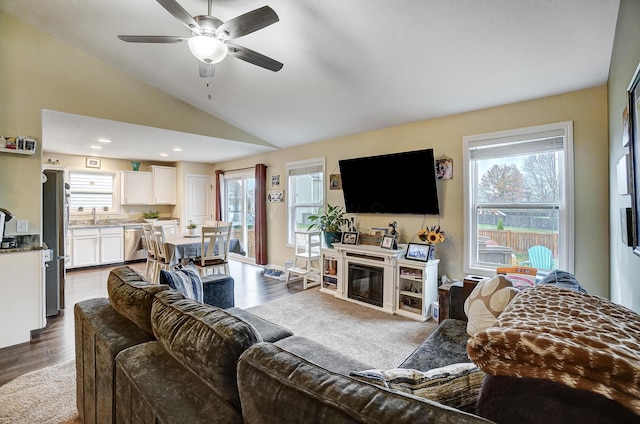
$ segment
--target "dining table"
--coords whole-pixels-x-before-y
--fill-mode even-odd
[[[165,251],[169,260],[170,265],[174,266],[183,263],[187,263],[190,259],[201,256],[202,252],[202,234],[197,234],[167,233],[165,237]],[[247,255],[238,239],[232,238],[229,243],[229,252],[235,253],[241,255]],[[205,250],[208,246],[208,242],[205,242]]]

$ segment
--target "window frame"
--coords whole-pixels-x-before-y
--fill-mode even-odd
[[[319,207],[322,212],[326,209],[326,186],[325,182],[326,170],[326,157],[289,162],[286,163],[286,169],[287,185],[289,193],[287,197],[287,210],[286,243],[287,247],[294,247],[296,226],[295,217],[295,209],[299,207]],[[291,187],[291,183],[290,179],[292,170],[295,170],[309,167],[320,167],[321,169],[323,182],[321,191],[322,195],[322,200],[320,204],[312,203],[305,203],[295,204],[294,201],[296,196],[294,195],[295,187]]]
[[[564,139],[564,161],[558,174],[560,187],[558,242],[558,268],[573,273],[574,269],[575,212],[574,205],[574,194],[575,190],[574,175],[573,121],[565,121],[556,123],[468,136],[463,136],[463,160],[465,173],[463,180],[464,206],[464,244],[463,265],[465,273],[487,276],[495,275],[496,268],[500,265],[493,265],[478,262],[478,238],[477,199],[479,182],[474,162],[471,157],[471,148],[478,145],[490,143],[499,144],[512,143],[519,140],[528,140],[534,139],[545,133],[561,132]],[[540,202],[528,204],[518,204],[518,208],[534,208],[545,203]]]
[[[96,208],[96,215],[110,215],[119,214],[121,209],[120,188],[119,171],[96,170],[92,170],[81,168],[67,168],[65,171],[65,181],[70,185],[71,178],[71,174],[77,173],[88,174],[95,174],[108,175],[112,177],[112,188],[111,193],[113,201],[112,202],[112,206],[107,212],[100,208]],[[81,212],[76,209],[78,208],[70,208],[69,211],[70,216],[83,217],[92,215],[92,208],[87,208]],[[72,186],[69,190],[70,196],[73,196],[74,190]]]

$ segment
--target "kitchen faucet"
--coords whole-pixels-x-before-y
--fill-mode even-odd
[[[96,225],[97,221],[96,220],[96,209],[94,206],[92,209],[93,223],[93,225]]]

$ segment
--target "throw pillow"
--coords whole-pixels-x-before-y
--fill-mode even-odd
[[[351,378],[388,388],[394,389],[466,411],[474,411],[484,374],[474,363],[457,363],[423,372],[411,369],[401,369],[381,370],[375,369],[350,373]]]
[[[178,267],[173,271],[169,271],[161,270],[160,279],[161,284],[167,284],[173,289],[179,292],[188,298],[203,302],[203,284],[198,272],[196,270],[191,264],[186,266]]]
[[[467,333],[472,336],[484,330],[492,325],[500,314],[519,291],[513,287],[511,280],[503,275],[497,275],[490,279],[479,282],[465,301],[464,306],[464,310],[468,318],[467,329]]]

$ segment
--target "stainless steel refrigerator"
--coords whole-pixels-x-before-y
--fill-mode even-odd
[[[44,243],[52,250],[51,261],[45,263],[46,269],[46,316],[58,315],[60,309],[64,309],[64,293],[66,272],[65,267],[65,240],[68,227],[68,195],[64,180],[64,172],[60,170],[43,170],[46,180],[43,184],[42,218],[43,226],[42,231]]]

